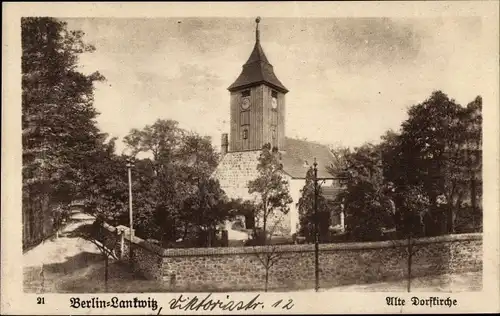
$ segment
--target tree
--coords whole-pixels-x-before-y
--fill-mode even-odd
[[[131,150],[133,157],[141,153],[149,155],[151,158],[143,160],[144,166],[149,164],[150,173],[141,173],[147,178],[149,183],[147,196],[149,201],[145,208],[136,207],[138,218],[142,218],[144,225],[142,233],[149,237],[155,237],[163,242],[176,240],[180,232],[179,225],[179,213],[182,203],[178,198],[185,188],[180,181],[177,181],[179,174],[175,166],[180,148],[183,130],[179,128],[176,121],[159,119],[153,125],[146,125],[142,130],[134,129],[124,138],[124,142]],[[133,191],[139,199],[144,191],[137,188]],[[134,168],[137,174],[140,172]],[[154,224],[147,222],[151,220]]]
[[[105,220],[103,214],[98,214],[95,220],[92,224],[80,226],[78,230],[78,237],[80,237],[90,241],[96,246],[102,254],[105,266],[104,273],[104,284],[105,292],[109,291],[108,290],[109,268],[109,258],[117,260],[119,259],[115,252],[115,248],[119,243],[120,236],[116,229],[114,233],[110,233],[104,226]]]
[[[77,71],[78,55],[84,52],[92,52],[95,48],[83,42],[83,31],[68,31],[66,23],[52,18],[29,18],[21,19],[22,59],[22,108],[23,180],[23,221],[25,225],[51,222],[51,210],[55,207],[63,207],[81,196],[80,189],[88,179],[87,172],[91,166],[88,159],[96,153],[100,137],[100,133],[94,120],[98,114],[93,106],[94,83],[105,78],[97,72],[87,75]],[[42,235],[47,235],[51,231],[44,225]]]
[[[428,234],[454,233],[456,214],[465,198],[468,186],[474,186],[467,168],[469,155],[465,154],[471,147],[470,143],[480,141],[480,129],[473,126],[480,126],[480,106],[473,111],[475,124],[467,119],[467,109],[458,104],[441,91],[434,91],[430,97],[422,103],[413,106],[408,110],[409,118],[402,124],[401,133],[397,138],[391,151],[393,159],[387,159],[388,168],[386,175],[398,187],[402,187],[415,184],[421,186],[430,202],[430,215],[436,225],[427,229]],[[476,104],[480,104],[481,99],[477,97]],[[473,151],[477,152],[477,146]]]
[[[266,242],[266,240],[262,240],[262,235],[258,234],[254,229],[253,239],[250,242],[254,248],[254,253],[257,258],[263,267],[265,272],[264,277],[264,291],[267,292],[269,285],[269,276],[271,268],[278,262],[279,262],[285,253],[280,251],[279,250],[281,245],[270,242]],[[278,226],[282,223],[284,213],[281,213],[281,215],[273,224],[269,230],[269,234],[271,237]],[[250,206],[249,202],[243,202],[243,207]],[[258,250],[257,246],[262,246]]]
[[[379,145],[379,149],[381,153],[382,165],[383,178],[385,182],[390,182],[393,184],[403,182],[397,177],[400,177],[402,173],[402,170],[398,169],[402,165],[398,162],[401,158],[401,135],[393,130],[388,130],[385,134],[381,136],[381,142]]]
[[[271,149],[271,144],[265,144],[258,159],[258,163],[257,168],[258,174],[257,178],[248,182],[248,188],[250,195],[256,193],[259,198],[256,209],[255,216],[262,219],[262,223],[263,235],[262,240],[264,244],[267,242],[267,226],[269,215],[276,215],[275,212],[279,212],[283,214],[287,214],[289,210],[289,204],[293,202],[289,192],[289,187],[288,182],[283,176],[283,168],[279,158],[279,153],[276,148]]]
[[[392,215],[393,209],[390,198],[387,194],[387,190],[388,186],[384,183],[383,178],[380,147],[370,144],[366,144],[358,148],[355,148],[353,152],[346,155],[346,159],[348,178],[347,184],[341,191],[336,198],[338,202],[343,204],[346,215],[346,231],[352,239],[363,241],[378,240],[381,236],[384,228],[393,227]]]
[[[182,145],[180,146],[178,155],[190,169],[190,173],[200,177],[206,178],[210,176],[216,168],[219,161],[219,156],[212,144],[209,136],[201,136],[195,133],[184,132],[182,138]]]
[[[135,156],[140,153],[147,153],[152,155],[152,161],[157,162],[174,162],[180,147],[183,134],[184,136],[185,131],[178,127],[178,122],[171,120],[166,120],[158,119],[154,124],[145,126],[142,130],[134,129],[123,139],[127,145],[132,151],[132,156]],[[154,166],[158,168],[158,172],[161,168],[161,164],[160,166]]]
[[[415,238],[425,236],[427,227],[436,226],[432,222],[434,219],[430,214],[429,210],[430,204],[423,186],[418,184],[409,184],[405,182],[404,176],[407,166],[401,165],[402,154],[401,147],[402,138],[400,134],[390,130],[381,137],[382,141],[379,146],[381,150],[384,180],[386,185],[390,186],[390,190],[386,191],[389,199],[394,202],[394,222],[396,226],[396,236],[399,240],[395,241],[397,247],[401,246],[400,239],[405,241],[405,248],[407,271],[407,292],[411,291],[413,257],[418,249],[414,247]]]
[[[264,252],[259,253],[258,250],[254,253],[262,265],[265,271],[265,280],[264,291],[267,292],[269,285],[269,274],[270,270],[276,263],[280,261],[284,254],[283,252],[279,251],[280,247],[276,244],[266,245]]]
[[[146,125],[142,130],[134,129],[125,137],[125,141],[134,156],[140,153],[148,154],[150,158],[139,160],[135,167],[134,193],[139,222],[137,229],[144,236],[157,238],[163,243],[168,243],[200,237],[200,234],[210,233],[214,231],[216,225],[228,217],[229,211],[225,195],[217,181],[209,179],[218,162],[218,156],[209,137],[203,137],[195,133],[191,133],[179,128],[176,121],[159,119],[153,125]]]
[[[128,189],[125,157],[119,156],[115,154],[115,146],[116,138],[112,138],[106,142],[102,141],[100,151],[88,162],[92,162],[92,168],[87,172],[88,180],[82,189],[85,192],[87,212],[93,213],[96,212],[100,214],[110,223],[116,223],[125,211],[128,206]]]
[[[346,172],[349,167],[349,163],[348,158],[351,154],[351,151],[349,147],[338,146],[330,148],[330,151],[334,159],[333,160],[331,165],[326,167],[329,173],[336,177],[342,177],[346,176]]]
[[[464,136],[461,143],[461,157],[463,162],[461,171],[463,176],[462,182],[464,194],[464,200],[470,202],[458,206],[458,213],[456,216],[456,224],[461,225],[457,228],[464,231],[476,231],[481,228],[482,218],[482,208],[481,204],[482,190],[482,99],[479,95],[475,100],[469,103],[463,111]]]
[[[195,133],[188,133],[184,133],[178,155],[184,163],[180,168],[180,180],[187,185],[183,202],[181,218],[185,227],[183,239],[185,240],[189,227],[194,228],[194,233],[202,243],[203,247],[207,242],[209,246],[213,243],[213,235],[216,229],[216,226],[228,218],[230,209],[228,205],[229,201],[224,192],[221,188],[219,182],[210,178],[217,165],[219,158],[217,153],[212,145],[209,137],[203,137]]]
[[[213,242],[212,233],[216,230],[216,226],[221,223],[229,217],[230,211],[228,207],[228,200],[220,186],[218,180],[207,178],[201,178],[196,185],[193,186],[193,190],[184,201],[182,218],[185,228],[183,239],[185,239],[188,232],[188,227],[193,225],[200,237],[208,237],[208,241],[202,238],[202,246],[206,245],[211,246]]]
[[[315,198],[314,177],[314,172],[311,167],[306,174],[306,182],[304,186],[301,190],[301,196],[297,204],[299,212],[299,218],[300,228],[299,232],[301,236],[305,236],[308,242],[313,242],[315,239],[314,224],[317,220],[319,225],[318,226],[320,237],[326,238],[329,233],[330,215],[328,202],[322,194],[321,187],[322,186],[318,185],[317,200],[318,219],[315,218],[314,202]]]
[[[395,214],[396,218],[398,237],[406,241],[406,246],[405,250],[407,258],[407,291],[411,292],[412,270],[413,257],[417,251],[414,247],[414,239],[417,237],[425,236],[425,226],[426,228],[425,221],[431,219],[429,216],[429,202],[421,187],[417,186],[407,186],[404,191],[400,191],[397,193],[399,196],[400,206],[399,211]]]
[[[107,143],[103,143],[99,155],[95,155],[91,161],[94,165],[89,171],[89,180],[83,189],[86,194],[86,204],[87,212],[91,212],[101,216],[109,223],[113,225],[128,225],[129,221],[128,210],[129,192],[128,194],[127,160],[129,157],[115,154],[115,138],[111,138]],[[134,198],[134,223],[137,232],[140,232],[141,236],[147,238],[152,236],[151,232],[159,231],[152,219],[152,184],[151,179],[153,175],[152,165],[149,158],[137,159],[134,163],[135,165],[132,171],[132,182]]]

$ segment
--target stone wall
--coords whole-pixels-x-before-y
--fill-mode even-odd
[[[269,289],[284,290],[307,288],[314,288],[314,245],[291,245],[248,247],[173,249],[162,249],[135,237],[132,243],[134,267],[146,277],[162,281],[162,287],[174,291],[260,290],[264,288],[266,271],[262,262],[272,255],[280,257],[269,270]],[[378,242],[330,244],[320,245],[320,287],[332,287],[342,285],[388,281],[407,278],[407,240]],[[413,257],[412,270],[413,277],[447,273],[482,271],[482,234],[462,234],[418,239],[413,241],[415,253]],[[130,243],[125,234],[125,244]]]
[[[264,287],[265,269],[260,260],[271,254],[279,254],[279,258],[269,271],[269,289],[289,289],[312,288],[314,284],[314,245],[291,245],[290,246],[210,249],[177,249],[164,251],[163,258],[164,280],[176,279],[175,290],[260,290]],[[404,279],[407,273],[406,241],[389,241],[387,242],[332,244],[320,245],[320,280],[322,288],[348,284],[365,283]],[[471,271],[480,271],[482,267],[482,235],[456,235],[415,240],[412,273],[413,277],[436,274]]]
[[[124,230],[118,229],[105,223],[103,226],[107,232],[103,241],[104,244],[109,248],[114,249],[116,256],[121,259],[124,263],[128,264],[132,263],[132,267],[136,272],[149,279],[163,280],[162,272],[163,260],[162,254],[164,249],[156,245],[149,243],[142,239],[134,235],[131,242],[128,228]],[[132,262],[130,262],[130,245],[132,250]],[[123,226],[119,226],[119,228],[126,228]]]
[[[234,198],[240,198],[246,200],[253,200],[257,197],[248,193],[247,183],[250,181],[255,179],[258,175],[257,167],[260,151],[244,151],[242,152],[230,152],[223,156],[212,177],[218,180],[222,188],[229,197]]]
[[[258,177],[257,165],[260,151],[245,151],[241,152],[229,152],[223,156],[212,177],[218,180],[222,189],[229,197],[252,201],[256,202],[259,198],[257,194],[249,194],[247,185],[249,181],[253,180]],[[267,230],[277,235],[290,235],[295,232],[295,225],[291,227],[291,214],[297,214],[295,205],[299,199],[294,197],[294,201],[290,205],[290,213],[283,215],[280,211],[268,217]],[[300,191],[305,180],[301,180],[302,184],[296,192],[291,192],[293,196],[300,196]],[[262,218],[257,218],[256,223],[262,228]],[[285,175],[286,179],[290,182],[291,178]]]

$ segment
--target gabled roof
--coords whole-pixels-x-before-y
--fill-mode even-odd
[[[232,91],[258,84],[264,83],[269,85],[283,93],[287,93],[288,91],[276,76],[274,72],[273,67],[269,62],[260,44],[260,37],[258,27],[258,23],[257,21],[256,36],[256,41],[252,52],[248,60],[243,66],[242,72],[240,74],[233,84],[228,87],[228,91]]]
[[[212,176],[219,180],[221,187],[229,197],[235,198],[250,199],[255,198],[248,191],[247,185],[249,181],[255,179],[258,175],[257,167],[260,150],[248,151],[228,152],[222,158]],[[283,165],[284,172],[293,179],[304,179],[309,168],[311,167],[315,157],[318,164],[318,177],[322,178],[331,177],[326,168],[331,163],[333,158],[327,146],[307,141],[289,138],[285,139],[285,151],[281,151],[281,161]],[[331,186],[323,185],[322,188],[323,196],[330,200],[334,200],[339,191],[339,187],[335,185]],[[304,161],[308,162],[307,166]]]
[[[300,179],[305,178],[307,171],[314,163],[314,158],[316,158],[318,173],[318,178],[333,177],[326,168],[332,164],[333,157],[328,147],[324,145],[308,141],[295,139],[286,137],[285,142],[284,150],[281,156],[284,171],[293,178],[297,178]]]
[[[324,145],[308,141],[295,139],[286,137],[284,149],[280,151],[280,156],[283,167],[283,171],[291,177],[297,179],[305,179],[307,171],[313,166],[314,158],[316,158],[318,173],[318,178],[327,178],[332,177],[327,168],[332,164],[333,157],[328,147]],[[237,170],[245,170],[246,174],[252,179],[258,174],[256,168],[258,161],[260,150],[254,151],[229,152],[224,156],[219,164],[216,174],[222,172],[231,174]]]

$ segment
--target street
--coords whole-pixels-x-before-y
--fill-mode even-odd
[[[466,272],[468,273],[452,274],[445,274],[437,276],[418,277],[412,279],[411,286],[411,292],[455,292],[478,291],[482,290],[482,272]],[[385,282],[365,284],[358,284],[342,286],[328,289],[320,289],[320,291],[329,292],[407,292],[407,280],[399,280],[401,281],[389,282]],[[304,292],[310,292],[315,290],[308,290]]]

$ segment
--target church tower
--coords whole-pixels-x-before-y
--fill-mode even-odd
[[[291,196],[294,202],[289,204],[290,210],[285,216],[272,216],[268,219],[269,227],[274,227],[274,233],[289,237],[299,229],[299,211],[296,205],[301,196],[301,189],[304,185],[306,175],[310,165],[315,159],[318,163],[318,177],[331,177],[328,168],[331,163],[333,156],[328,147],[317,143],[286,137],[285,132],[285,95],[289,92],[275,74],[273,67],[268,60],[260,43],[259,18],[256,18],[255,44],[249,58],[243,66],[240,74],[232,85],[228,87],[230,95],[230,136],[226,133],[222,134],[221,143],[221,158],[212,176],[219,181],[222,190],[232,199],[253,200],[257,197],[255,193],[249,193],[248,182],[254,180],[260,175],[257,169],[261,149],[264,144],[269,143],[280,151],[280,162],[283,168],[283,176],[289,183]],[[242,213],[246,218],[245,222],[251,226],[256,224],[253,214]],[[326,195],[327,190],[326,183],[324,187],[324,196],[330,200],[335,200],[335,195]],[[330,187],[330,194],[335,189]]]
[[[228,89],[230,93],[230,123],[229,152],[249,151],[260,150],[264,144],[269,143],[280,150],[284,150],[285,142],[285,96],[288,91],[276,76],[272,66],[265,55],[260,43],[259,18],[256,18],[256,41],[252,52],[249,58],[242,68],[242,72],[236,80]]]

